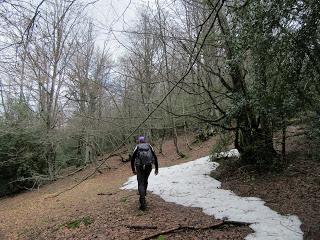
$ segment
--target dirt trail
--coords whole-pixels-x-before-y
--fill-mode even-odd
[[[11,197],[0,199],[0,239],[137,239],[178,225],[199,226],[206,226],[219,221],[202,213],[201,209],[188,208],[165,202],[157,196],[149,194],[147,200],[150,208],[145,212],[137,210],[138,202],[137,192],[119,190],[120,186],[124,183],[131,174],[129,163],[124,164],[118,159],[114,158],[107,161],[112,170],[104,170],[102,174],[98,174],[75,188],[57,197],[51,198],[54,194],[73,185],[77,181],[89,173],[93,169],[88,169],[75,175],[43,187],[39,191],[27,192]],[[199,239],[218,238],[225,239],[243,239],[251,230],[247,227],[237,227],[230,226],[217,230],[210,230],[201,231],[191,230],[173,233],[167,237],[177,239]],[[198,146],[193,146],[193,150],[187,150],[185,146],[181,145],[182,150],[188,157],[184,159],[178,159],[171,141],[166,142],[164,146],[164,155],[159,155],[160,166],[167,166],[189,161],[207,155],[214,141],[213,139]],[[158,229],[134,230],[127,227],[133,224],[153,225]],[[184,142],[181,137],[180,142]]]

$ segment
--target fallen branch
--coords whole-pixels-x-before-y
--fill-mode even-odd
[[[63,178],[71,176],[83,170],[88,166],[86,165],[84,166],[83,166],[70,173],[69,173],[65,176],[60,177]]]
[[[108,195],[113,195],[113,193],[99,193],[96,195],[102,195],[100,196],[107,195],[110,196]]]
[[[247,226],[249,225],[249,223],[233,221],[225,220],[227,221],[221,221],[212,225],[207,226],[203,227],[189,226],[183,226],[179,225],[173,228],[159,232],[156,233],[146,237],[141,238],[141,240],[147,240],[158,237],[161,235],[163,235],[171,233],[178,231],[185,230],[203,230],[214,229],[218,229],[226,225],[233,225],[238,227]]]
[[[237,226],[240,227],[245,226],[249,226],[251,223],[242,222],[238,221],[224,220],[224,224]]]
[[[146,237],[141,238],[141,240],[149,240],[161,236],[159,235],[163,235],[171,233],[178,231],[185,230],[202,230],[215,229],[219,229],[224,226],[227,225],[232,225],[240,227],[241,226],[248,226],[249,224],[249,223],[234,221],[224,220],[226,221],[221,221],[212,225],[202,227],[190,226],[183,226],[179,225],[173,228],[159,232],[156,233]]]
[[[116,194],[120,192],[121,190],[118,191],[106,193],[98,193],[97,195],[103,196],[104,195],[110,196]]]
[[[221,222],[220,223],[205,227],[201,227],[187,226],[182,226],[180,225],[176,227],[166,230],[153,234],[147,237],[142,238],[141,240],[149,240],[153,238],[160,237],[158,236],[163,235],[171,233],[178,231],[185,230],[199,230],[212,229],[216,229],[221,227],[221,226],[225,223]]]
[[[105,159],[98,160],[101,161],[105,162],[105,160],[106,160],[113,157],[119,157],[121,161],[122,162],[126,162],[130,161],[130,157],[129,159],[125,159],[122,155],[122,153],[115,153],[110,155]]]
[[[149,225],[124,225],[128,228],[141,230],[139,229],[157,229],[157,226]]]

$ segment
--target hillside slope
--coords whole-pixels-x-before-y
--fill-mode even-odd
[[[90,173],[94,169],[88,169],[72,176],[43,187],[38,191],[26,192],[13,197],[4,198],[0,200],[0,239],[132,239],[136,239],[180,225],[197,226],[201,227],[210,225],[220,222],[202,213],[201,209],[183,207],[175,204],[165,202],[156,195],[148,194],[149,210],[145,212],[138,210],[138,198],[137,193],[119,189],[131,174],[129,163],[123,163],[117,158],[113,158],[107,161],[111,169],[105,169],[102,174],[98,174],[75,188],[57,197],[52,197],[57,193],[71,186],[78,180]],[[159,154],[160,166],[168,166],[195,159],[207,155],[215,139],[212,139],[200,145],[194,145],[191,151],[181,144],[181,149],[188,157],[184,159],[177,159],[172,141],[167,141],[164,146],[164,155]],[[217,230],[209,230],[198,231],[194,230],[172,233],[175,239],[200,238],[243,239],[251,230],[247,227],[227,226]],[[129,226],[138,225],[154,225],[158,229],[140,229],[134,230]],[[184,138],[180,138],[182,144]]]

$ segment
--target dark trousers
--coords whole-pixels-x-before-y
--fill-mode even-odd
[[[140,165],[136,166],[137,177],[138,185],[138,189],[140,197],[140,199],[144,199],[145,198],[148,184],[148,178],[150,174],[152,169],[152,165]]]

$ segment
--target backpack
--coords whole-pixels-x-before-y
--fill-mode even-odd
[[[152,150],[150,145],[146,143],[142,143],[142,144],[137,145],[137,156],[135,160],[135,164],[138,165],[151,165],[153,164],[155,160],[153,155]]]

